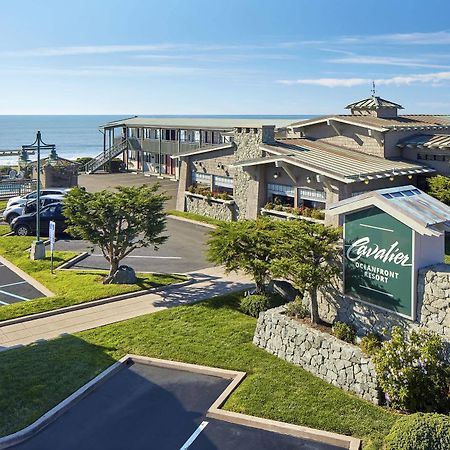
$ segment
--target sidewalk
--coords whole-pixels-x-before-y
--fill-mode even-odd
[[[253,285],[248,278],[240,274],[232,273],[226,276],[220,268],[209,268],[197,273],[188,274],[195,279],[195,283],[180,287],[170,287],[157,293],[149,294],[83,309],[52,316],[0,327],[0,351],[13,346],[29,344],[38,340],[54,338],[64,333],[73,333],[124,320],[172,307],[193,303],[197,301],[232,292],[233,291],[247,289]]]

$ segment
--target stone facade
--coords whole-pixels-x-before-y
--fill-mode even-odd
[[[195,196],[191,194],[185,194],[185,211],[224,221],[231,221],[235,219],[235,207],[234,203],[218,200],[220,199],[209,199],[199,196]]]
[[[301,367],[316,376],[336,386],[353,393],[378,405],[380,396],[376,377],[375,368],[371,360],[357,347],[340,340],[331,335],[312,328],[284,315],[284,305],[260,314],[253,339],[254,344],[283,359]]]
[[[450,265],[442,264],[424,268],[418,271],[417,294],[417,303],[416,320],[413,321],[342,295],[342,282],[319,293],[318,299],[319,303],[319,312],[322,320],[332,323],[336,320],[351,324],[361,336],[368,333],[375,333],[387,337],[392,326],[400,326],[408,330],[424,327],[439,334],[450,344]]]

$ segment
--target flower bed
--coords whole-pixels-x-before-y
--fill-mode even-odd
[[[191,185],[193,186],[189,186],[185,194],[195,196],[202,198],[218,200],[229,201],[233,201],[233,197],[225,192],[219,192],[213,191],[206,187],[199,186],[195,186]]]

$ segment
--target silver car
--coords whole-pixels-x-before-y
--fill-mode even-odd
[[[33,191],[29,193],[22,196],[18,196],[10,198],[7,204],[7,208],[14,205],[23,205],[30,200],[34,200],[37,196],[37,191]],[[40,191],[41,196],[54,195],[64,195],[70,191],[70,188],[55,188],[45,188]]]
[[[36,211],[36,199],[32,199],[23,204],[14,204],[6,208],[3,212],[3,219],[10,224],[15,218],[20,216],[24,214],[32,213]],[[41,207],[44,207],[50,204],[62,202],[65,196],[60,194],[58,195],[45,195],[41,196]]]

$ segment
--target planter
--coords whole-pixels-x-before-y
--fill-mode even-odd
[[[232,199],[228,200],[224,200],[219,198],[210,197],[199,194],[188,192],[190,191],[185,191],[185,196],[194,198],[203,199],[209,202],[213,202],[220,203],[228,205],[234,205],[235,201]]]
[[[319,223],[324,223],[324,219],[317,219],[300,215],[290,213],[283,211],[278,211],[273,209],[269,209],[261,208],[261,214],[264,215],[279,217],[286,219],[300,219],[312,222]]]

